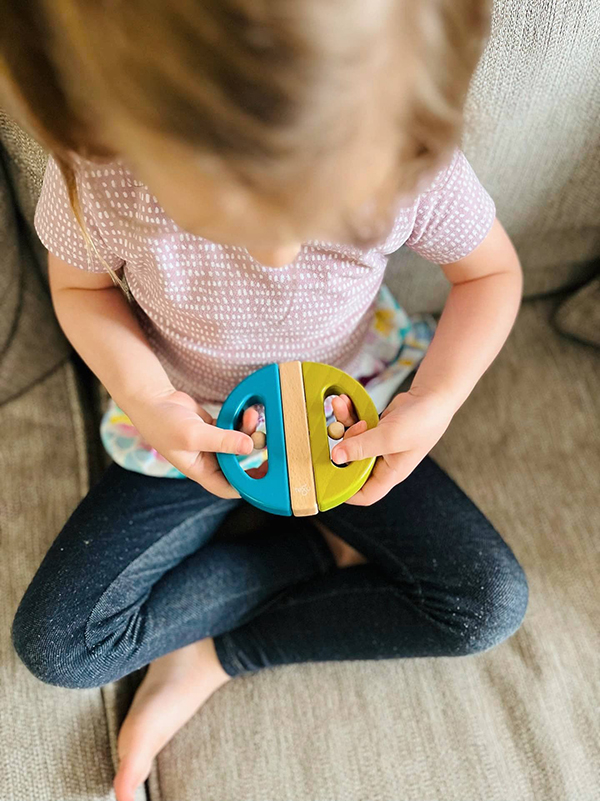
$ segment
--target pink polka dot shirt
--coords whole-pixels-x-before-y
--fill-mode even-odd
[[[307,241],[293,262],[282,268],[269,268],[255,261],[244,248],[221,245],[183,231],[165,214],[156,197],[119,162],[101,165],[79,160],[78,185],[85,223],[99,253],[114,270],[122,267],[135,302],[134,309],[150,344],[175,387],[192,395],[199,403],[220,404],[243,378],[266,363],[299,360],[325,362],[352,373],[373,315],[376,299],[390,255],[404,244],[434,263],[451,263],[471,253],[485,238],[495,218],[495,206],[461,151],[456,151],[450,164],[436,176],[431,185],[410,206],[401,208],[385,241],[369,250],[321,241]],[[105,271],[103,264],[87,247],[69,204],[66,189],[56,162],[50,157],[35,217],[35,228],[45,248],[75,267],[94,272]],[[152,223],[151,233],[143,229],[141,224]]]

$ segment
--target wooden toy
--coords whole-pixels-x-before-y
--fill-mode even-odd
[[[332,439],[337,440],[342,439],[345,432],[345,428],[343,424],[339,421],[335,421],[330,424],[328,428],[328,434]]]
[[[266,444],[266,437],[264,432],[260,431],[255,431],[251,436],[255,450],[260,450],[264,448]]]
[[[244,471],[235,455],[218,453],[217,458],[226,478],[245,500],[270,513],[282,515],[308,516],[330,509],[344,502],[358,491],[366,481],[375,463],[375,457],[339,466],[331,461],[328,432],[324,411],[324,401],[327,396],[345,394],[352,398],[359,420],[365,420],[369,429],[378,425],[379,416],[370,396],[361,384],[340,369],[322,363],[293,361],[280,364],[269,364],[244,379],[230,394],[223,405],[216,423],[218,427],[232,429],[236,427],[245,409],[255,403],[264,403],[268,454],[268,471],[261,479],[252,478]],[[336,427],[333,431],[339,435],[340,429]],[[258,440],[252,437],[256,448]]]

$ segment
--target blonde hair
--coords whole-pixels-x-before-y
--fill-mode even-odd
[[[333,188],[338,192],[343,220],[356,239],[373,237],[373,229],[356,215],[358,199],[365,200],[364,183],[372,178],[370,213],[372,221],[386,219],[395,196],[412,193],[422,177],[437,167],[460,140],[465,96],[489,26],[489,0],[189,0],[0,0],[0,69],[17,96],[28,126],[61,166],[76,218],[85,231],[77,190],[74,153],[88,160],[106,161],[120,156],[106,140],[106,121],[115,115],[131,124],[131,140],[141,128],[187,146],[218,165],[242,185],[301,217],[317,214],[331,202]],[[374,166],[379,158],[390,165],[378,172]],[[96,251],[89,235],[85,241]]]

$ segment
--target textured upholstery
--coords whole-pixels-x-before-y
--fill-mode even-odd
[[[0,145],[0,404],[24,391],[42,376],[46,375],[68,356],[66,341],[52,312],[48,290],[38,270],[38,261],[35,257],[14,203],[13,188],[7,180],[6,159]]]
[[[583,281],[597,270],[591,261],[600,255],[600,41],[600,3],[583,0],[495,0],[492,35],[473,82],[469,97],[464,149],[479,176],[496,201],[498,215],[515,243],[525,269],[525,296],[534,296]],[[438,311],[449,288],[437,268],[404,250],[397,254],[389,284],[410,309]]]
[[[555,317],[555,324],[560,331],[585,343],[600,347],[600,275],[572,295],[560,306]]]
[[[67,362],[39,382],[25,394],[0,406],[0,429],[3,433],[0,449],[0,473],[2,480],[0,503],[0,540],[2,551],[0,563],[0,584],[3,600],[0,610],[0,797],[4,801],[108,801],[113,775],[111,760],[111,738],[103,695],[99,689],[71,691],[42,684],[26,670],[14,651],[10,638],[10,628],[18,603],[57,532],[88,486],[87,457],[82,415],[72,366]]]
[[[436,449],[436,457],[492,519],[521,558],[531,585],[530,609],[520,633],[494,651],[465,659],[291,666],[236,680],[218,692],[158,758],[146,792],[153,801],[319,801],[326,799],[489,801],[556,799],[592,801],[600,785],[598,586],[598,440],[600,357],[596,350],[561,337],[551,324],[557,305],[553,299],[526,303],[507,345]],[[91,440],[66,344],[54,319],[31,223],[46,157],[44,153],[0,110],[0,523],[2,608],[0,612],[0,798],[4,801],[90,801],[110,799],[118,730],[139,674],[99,690],[70,691],[46,686],[29,675],[12,650],[8,632],[16,606],[54,536],[87,488]],[[516,243],[524,265],[528,296],[581,284],[597,270],[592,261],[600,255],[600,4],[586,0],[497,0],[493,35],[475,78],[469,100],[464,149],[497,203],[499,215]],[[403,251],[392,260],[387,281],[407,308],[438,311],[448,288],[438,269]],[[555,319],[562,325],[576,313],[567,304]]]

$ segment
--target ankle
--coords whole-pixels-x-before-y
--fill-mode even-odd
[[[337,566],[342,568],[364,563],[369,563],[366,557],[328,529],[321,521],[314,519],[314,524],[323,536],[333,556]]]

